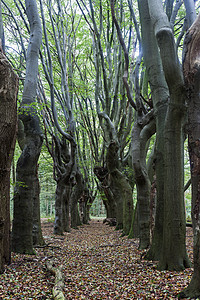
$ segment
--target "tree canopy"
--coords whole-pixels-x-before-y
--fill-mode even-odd
[[[55,211],[54,233],[61,235],[82,224],[87,224],[90,218],[90,209],[95,200],[104,204],[107,218],[116,225],[116,229],[130,238],[139,238],[139,249],[147,249],[145,259],[158,261],[158,267],[162,270],[182,270],[190,266],[185,242],[186,234],[186,206],[190,205],[185,193],[187,181],[191,183],[191,216],[194,238],[194,275],[190,285],[181,296],[200,295],[199,286],[200,275],[199,257],[200,235],[199,230],[200,214],[199,184],[200,180],[199,159],[199,31],[199,1],[119,0],[78,0],[74,1],[52,0],[38,1],[2,0],[2,16],[0,22],[1,50],[19,78],[18,105],[18,124],[16,156],[14,160],[12,177],[14,181],[12,243],[13,251],[21,253],[34,253],[34,246],[44,244],[41,231],[40,218],[40,207],[49,213]],[[49,199],[51,204],[40,203],[40,198]]]

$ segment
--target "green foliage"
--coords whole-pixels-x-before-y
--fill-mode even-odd
[[[91,207],[90,212],[91,216],[96,217],[106,217],[105,205],[104,207],[103,202],[100,197],[96,197],[96,198]]]
[[[90,190],[95,191],[97,186],[93,172],[94,165],[105,165],[105,158],[107,137],[104,130],[107,125],[98,115],[96,94],[97,78],[97,71],[99,71],[99,79],[98,103],[100,112],[106,112],[111,120],[122,148],[120,155],[121,160],[128,154],[131,138],[131,130],[134,123],[134,117],[130,114],[131,123],[129,120],[127,99],[123,81],[124,65],[124,59],[123,52],[113,25],[110,7],[110,1],[92,1],[94,12],[94,20],[99,31],[102,53],[101,57],[94,26],[91,16],[89,1],[78,1],[85,15],[81,11],[76,2],[60,1],[62,10],[58,6],[58,1],[43,1],[43,3],[48,40],[53,70],[53,83],[56,91],[54,95],[59,124],[63,130],[67,130],[69,117],[71,113],[68,109],[66,101],[66,93],[69,92],[71,105],[76,124],[76,135],[78,159],[78,164]],[[19,84],[18,103],[18,108],[21,102],[25,73],[26,52],[29,36],[27,17],[20,3],[16,1],[21,9],[21,16],[14,1],[7,0],[6,5],[2,5],[6,43],[6,54],[10,62],[20,78]],[[43,64],[44,63],[48,73],[50,68],[46,42],[43,34],[43,44],[41,48],[41,59],[39,63],[38,92],[36,101],[29,106],[20,108],[18,114],[35,114],[35,110],[39,114],[42,125],[44,116],[48,115],[47,138],[51,147],[51,134],[60,136],[52,121],[50,86],[45,76]],[[129,48],[130,72],[129,81],[133,98],[135,91],[133,78],[135,64],[138,53],[138,43],[133,21],[126,1],[115,1],[115,11],[126,47],[130,41]],[[54,196],[56,184],[53,177],[53,162],[45,146],[43,146],[38,169],[41,187],[41,206],[42,216],[54,214]],[[141,87],[141,93],[145,99],[149,100],[151,94],[146,72],[143,61],[140,66],[139,79]],[[182,5],[176,17],[174,28],[176,39],[181,32],[186,10]],[[91,208],[92,213],[97,215],[105,212],[101,199],[98,195]],[[185,183],[190,177],[190,169],[188,155],[185,149]],[[189,188],[185,193],[186,209],[187,217],[190,212],[190,204],[191,192]],[[155,141],[155,135],[151,138],[147,152],[147,162],[151,154]],[[21,152],[18,146],[16,146],[14,162],[14,167]],[[137,1],[132,1],[136,17],[139,21]],[[123,170],[131,179],[132,168],[128,167]],[[108,88],[108,96],[106,99],[105,84],[106,77]],[[16,184],[12,174],[11,181],[12,188]],[[62,76],[66,68],[66,76],[65,81]],[[97,59],[99,59],[99,69],[97,69]],[[135,188],[134,190],[134,199],[136,199]],[[24,183],[18,183],[22,188]],[[11,200],[13,192],[11,189]]]
[[[39,161],[39,166],[38,171],[40,183],[40,189],[41,187],[40,194],[40,202],[41,216],[44,217],[48,216],[51,217],[54,215],[54,210],[55,210],[54,206],[55,202],[55,195],[56,183],[53,177],[53,163],[52,159],[49,154],[45,145],[43,145],[42,150]]]

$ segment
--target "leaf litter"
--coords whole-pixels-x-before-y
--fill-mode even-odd
[[[43,235],[48,246],[43,248],[35,248],[36,255],[20,255],[12,252],[12,263],[5,267],[5,272],[0,275],[0,299],[20,299],[39,299],[53,299],[52,290],[54,282],[54,278],[51,273],[47,270],[45,263],[53,259],[54,265],[58,267],[62,265],[62,269],[64,280],[64,287],[63,292],[67,300],[74,299],[138,299],[177,299],[177,294],[187,286],[190,281],[192,274],[192,268],[188,268],[182,272],[158,271],[156,267],[156,262],[148,261],[142,259],[144,251],[138,250],[138,239],[129,239],[126,237],[121,237],[121,232],[97,220],[92,220],[89,225],[80,226],[79,229],[72,229],[70,233],[66,233],[62,236],[57,236],[53,234],[53,224],[46,221],[42,222]],[[187,247],[190,258],[192,261],[192,229],[187,227]]]

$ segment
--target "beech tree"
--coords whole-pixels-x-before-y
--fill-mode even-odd
[[[114,196],[107,198],[108,206],[114,207],[115,205],[108,202],[115,200],[116,204],[116,210],[117,228],[123,230],[126,235],[130,230],[133,208],[132,189],[123,171],[123,163],[125,164],[126,151],[128,147],[127,139],[130,132],[132,121],[133,110],[129,105],[126,110],[125,99],[125,91],[122,79],[123,70],[121,46],[118,45],[115,29],[111,23],[110,6],[110,2],[107,0],[104,7],[100,2],[100,19],[99,13],[92,1],[89,1],[89,11],[83,11],[86,7],[86,2],[79,6],[91,30],[91,36],[93,43],[92,52],[93,50],[93,61],[95,69],[96,82],[95,87],[95,100],[96,110],[105,143],[106,149],[105,163],[101,166],[99,161],[95,171],[97,177],[101,177],[101,167],[107,172],[107,176],[109,189],[109,194]],[[104,34],[102,24],[105,17],[107,21],[106,35]],[[120,8],[122,18],[121,23],[123,19],[123,3]],[[115,73],[112,72],[112,63],[115,67]],[[112,53],[111,47],[112,43],[114,46],[114,53]],[[119,61],[115,60],[118,54]],[[104,51],[108,54],[104,57]],[[121,96],[121,102],[117,101]],[[125,118],[127,112],[129,118]],[[105,195],[108,195],[107,190]]]
[[[24,135],[24,144],[21,155],[17,163],[17,167],[16,184],[14,196],[14,213],[12,235],[12,250],[16,252],[34,254],[33,244],[39,244],[43,243],[41,232],[39,209],[39,186],[37,172],[37,166],[43,140],[43,135],[40,127],[40,123],[34,103],[35,103],[38,73],[38,63],[39,51],[42,40],[42,30],[37,8],[36,1],[32,1],[26,0],[26,10],[30,26],[30,38],[28,46],[26,64],[26,75],[24,84],[22,100],[20,108],[19,121],[23,127]],[[37,221],[33,223],[34,215]]]
[[[180,298],[190,297],[191,298],[198,298],[200,295],[200,289],[199,285],[200,279],[200,251],[199,253],[200,245],[200,201],[199,196],[200,174],[199,164],[200,160],[199,147],[199,125],[200,102],[199,93],[200,89],[199,82],[199,74],[200,69],[199,58],[200,53],[199,42],[200,37],[199,33],[200,23],[200,14],[194,22],[196,15],[190,6],[187,11],[189,16],[194,16],[190,20],[190,25],[192,24],[186,35],[184,45],[185,50],[183,62],[183,67],[185,83],[187,91],[188,115],[188,144],[190,159],[191,180],[192,186],[192,194],[191,213],[193,228],[194,239],[193,250],[194,272],[191,281],[186,289],[180,294]]]
[[[129,237],[134,237],[134,227],[137,221],[139,237],[140,241],[139,248],[144,249],[148,248],[150,241],[150,182],[147,170],[146,159],[147,151],[150,139],[155,132],[155,123],[152,108],[147,102],[143,103],[144,98],[141,95],[142,80],[139,79],[142,72],[140,67],[142,55],[141,46],[141,39],[135,15],[131,4],[129,1],[129,6],[131,18],[134,24],[137,35],[137,38],[139,42],[138,49],[139,47],[139,54],[135,61],[135,67],[130,73],[130,80],[129,77],[129,60],[128,49],[125,44],[125,40],[123,37],[117,18],[116,19],[117,6],[114,5],[114,1],[111,1],[111,10],[113,21],[115,25],[119,41],[123,49],[125,62],[123,78],[124,88],[125,86],[128,101],[135,110],[135,116],[131,139],[131,152],[132,164],[134,172],[134,180],[136,184],[137,192],[137,204],[134,215],[133,214],[132,226],[129,230]]]
[[[47,96],[44,92],[44,86],[40,87],[40,96],[46,106],[45,119],[45,125],[52,139],[52,144],[48,146],[54,162],[54,178],[57,184],[56,190],[55,207],[55,213],[54,234],[63,234],[64,231],[69,231],[70,227],[69,220],[71,195],[73,187],[76,183],[76,177],[78,171],[77,160],[77,149],[75,131],[76,122],[74,118],[73,108],[74,96],[72,83],[73,73],[73,62],[72,51],[74,44],[73,27],[69,27],[66,21],[69,16],[66,14],[67,6],[61,5],[61,1],[57,0],[54,8],[51,0],[48,6],[43,7],[42,1],[40,1],[40,6],[42,17],[44,37],[44,42],[42,51],[40,55],[45,77],[49,85],[50,95],[51,110],[49,110]],[[49,35],[46,25],[45,9],[47,10],[53,36]],[[56,54],[51,47],[51,43],[55,44]],[[71,34],[72,38],[66,36],[66,32]],[[58,114],[62,114],[61,121]],[[54,61],[55,57],[56,63],[53,67]],[[55,67],[56,72],[53,71]]]
[[[4,44],[5,43],[3,31],[3,24],[1,10],[1,3],[0,5],[0,92],[0,110],[1,114],[0,123],[0,191],[0,273],[3,272],[5,263],[10,263],[11,257],[10,246],[10,174],[11,164],[14,152],[16,138],[17,120],[17,108],[16,104],[18,87],[18,77],[14,72],[4,53],[5,49]]]

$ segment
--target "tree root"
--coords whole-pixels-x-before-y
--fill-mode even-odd
[[[199,282],[199,278],[197,277],[193,274],[193,276],[190,283],[189,284],[183,291],[178,294],[178,299],[183,299],[187,298],[192,299],[199,299],[200,297],[200,291]]]
[[[62,266],[59,266],[57,269],[55,266],[53,262],[53,261],[50,260],[49,262],[46,262],[46,266],[49,271],[55,276],[55,282],[54,286],[52,290],[53,295],[53,299],[58,300],[65,300],[65,297],[63,293],[64,281],[63,275],[61,270],[62,268]]]
[[[51,242],[47,243],[49,244],[41,245],[36,245],[32,248],[47,248],[48,247],[54,249],[60,249],[62,248],[58,246],[54,246],[50,245],[53,243]]]

